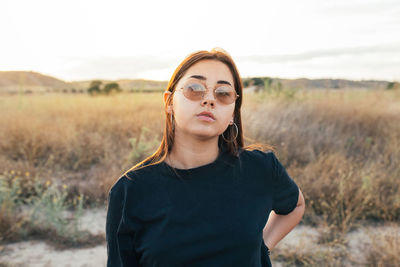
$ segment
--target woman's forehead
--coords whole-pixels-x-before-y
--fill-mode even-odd
[[[196,79],[206,81],[212,81],[216,82],[220,80],[224,80],[228,82],[233,85],[233,78],[230,69],[223,63],[219,61],[215,60],[204,60],[199,62],[198,62],[193,65],[187,70],[185,74],[182,78],[183,82],[189,79]]]

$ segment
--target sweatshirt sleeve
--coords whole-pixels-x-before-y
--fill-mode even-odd
[[[128,227],[124,214],[124,202],[125,196],[124,188],[121,188],[122,184],[117,182],[117,184],[109,191],[106,224],[107,259],[107,267],[132,266],[132,267],[139,266],[138,258],[134,249],[133,237],[134,233]]]
[[[273,152],[269,152],[271,157],[272,163],[274,182],[274,187],[272,211],[273,209],[276,214],[282,215],[286,215],[295,209],[297,205],[299,194],[299,189],[297,185],[293,180],[288,174],[286,170],[277,158]]]

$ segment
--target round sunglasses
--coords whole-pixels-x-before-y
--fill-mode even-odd
[[[197,101],[202,100],[207,91],[206,87],[202,84],[197,82],[192,82],[187,84],[180,88],[180,90],[182,90],[185,97],[190,100]],[[239,96],[234,89],[230,86],[223,85],[215,88],[213,89],[214,98],[221,103],[226,104],[232,104]]]

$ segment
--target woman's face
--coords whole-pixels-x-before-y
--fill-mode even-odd
[[[229,68],[223,63],[219,61],[206,59],[199,61],[190,67],[179,81],[173,94],[173,105],[168,107],[168,112],[172,110],[175,121],[175,134],[181,135],[182,134],[191,136],[195,136],[202,139],[217,137],[225,131],[229,124],[233,124],[235,102],[228,104],[222,103],[215,98],[213,92],[216,87],[225,86],[231,86],[234,91],[235,86],[233,78]],[[186,98],[183,91],[179,89],[188,84],[192,84],[193,82],[202,84],[207,89],[203,99],[197,101]],[[211,112],[216,120],[211,120],[197,115],[203,112]],[[171,92],[167,91],[164,94],[164,102],[171,93]],[[195,75],[197,77],[190,77]]]

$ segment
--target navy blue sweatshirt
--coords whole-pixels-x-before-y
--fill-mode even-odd
[[[267,248],[262,235],[271,210],[278,214],[284,215],[290,213],[296,206],[299,194],[298,187],[288,174],[273,152],[241,150],[239,156],[234,156],[221,149],[218,158],[212,163],[189,169],[174,169],[165,162],[132,171],[120,177],[112,187],[109,193],[106,227],[107,253],[108,253],[107,266],[125,266],[162,267],[199,266],[212,267],[235,266],[258,267],[271,266]]]

